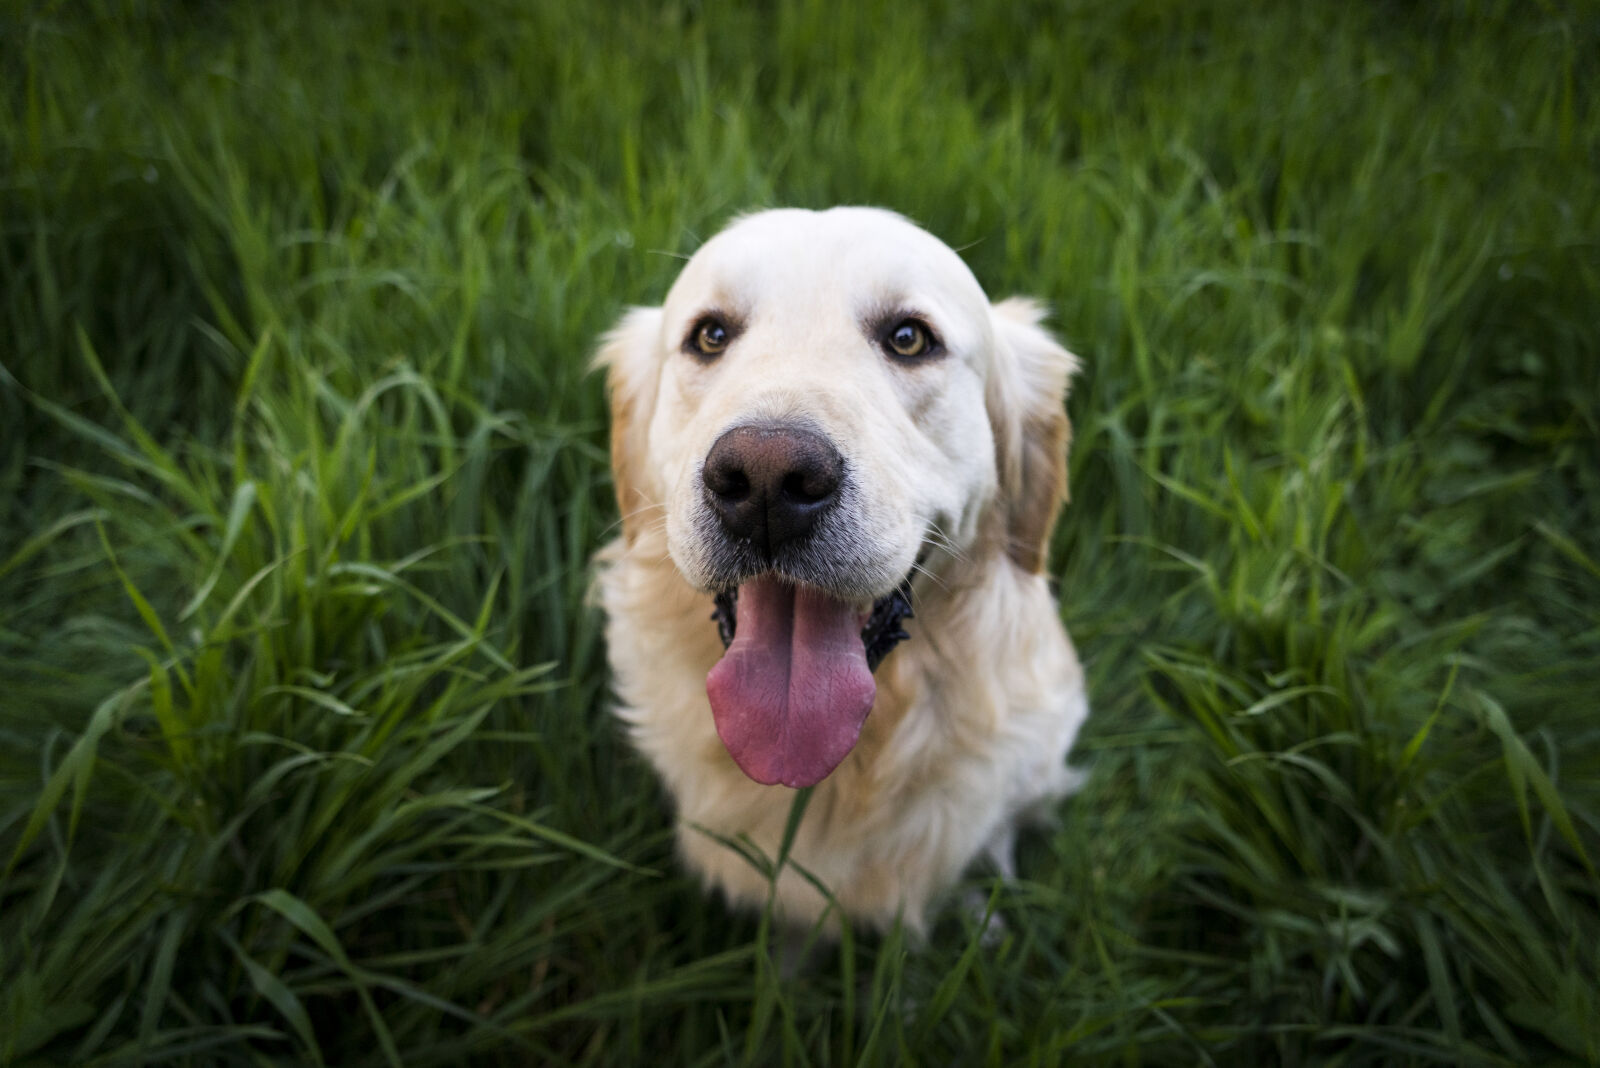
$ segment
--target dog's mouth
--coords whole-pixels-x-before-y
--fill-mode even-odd
[[[750,778],[765,785],[812,786],[830,774],[855,746],[876,694],[873,671],[906,634],[900,623],[911,614],[909,575],[894,591],[877,600],[866,612],[815,587],[767,573],[717,594],[714,615],[726,651],[707,677],[707,691],[718,733],[733,759]]]
[[[911,579],[909,575],[895,589],[874,602],[859,632],[869,668],[874,673],[882,661],[900,642],[910,637],[901,627],[902,620],[914,617],[911,602]],[[725,650],[733,643],[737,627],[738,587],[730,587],[717,592],[714,597],[715,608],[710,618],[717,624],[719,635]]]

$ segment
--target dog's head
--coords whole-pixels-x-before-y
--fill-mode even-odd
[[[824,212],[779,209],[744,217],[711,240],[688,262],[660,309],[633,309],[606,339],[597,361],[609,370],[614,474],[627,542],[663,528],[670,558],[689,584],[738,599],[731,645],[706,682],[717,729],[738,766],[759,782],[809,786],[830,773],[854,745],[875,693],[862,627],[919,569],[937,572],[950,561],[1039,571],[1065,488],[1066,419],[1061,399],[1076,360],[1037,325],[1042,311],[1027,300],[991,304],[962,260],[949,247],[897,215],[876,209],[840,208]]]

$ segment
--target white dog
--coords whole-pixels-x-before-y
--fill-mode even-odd
[[[827,886],[852,920],[922,929],[927,905],[982,851],[1009,875],[1016,825],[1077,787],[1064,759],[1088,710],[1082,672],[1042,571],[1051,530],[1063,499],[1069,426],[1061,401],[1076,360],[1040,327],[1041,308],[1017,298],[993,305],[954,251],[901,217],[879,209],[770,210],[739,219],[691,258],[660,308],[633,308],[605,340],[596,362],[607,369],[613,422],[611,446],[623,534],[600,553],[598,582],[622,719],[676,800],[679,846],[688,863],[737,905],[766,901],[767,878],[718,838],[747,838],[776,858],[796,787],[817,786],[789,855]],[[824,914],[827,900],[791,866],[777,880],[777,904],[786,922],[810,925]]]

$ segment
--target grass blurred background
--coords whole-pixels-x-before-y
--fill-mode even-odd
[[[122,2],[5,4],[0,42],[0,1063],[1600,1063],[1600,84],[1600,14],[1587,2],[1259,5],[1228,0],[980,4],[405,2]],[[777,974],[762,925],[705,899],[673,861],[665,800],[608,716],[606,670],[585,562],[613,528],[601,383],[584,369],[595,339],[627,304],[659,301],[684,255],[741,209],[836,202],[892,206],[960,249],[992,295],[1040,295],[1087,369],[1073,391],[1072,499],[1054,545],[1064,616],[1088,664],[1094,712],[1075,758],[1092,774],[1055,829],[1025,840],[1018,884],[971,877],[1009,924],[995,948],[951,909],[927,946],[856,931],[801,979]]]

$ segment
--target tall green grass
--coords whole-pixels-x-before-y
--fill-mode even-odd
[[[1581,3],[1291,6],[1141,1],[1060,5],[531,5],[123,3],[8,6],[0,21],[0,1063],[1600,1063],[1600,387],[1600,159],[1595,10]],[[1089,666],[1094,712],[1078,750],[1091,778],[1051,831],[1024,839],[1020,882],[971,881],[1007,922],[997,945],[951,908],[927,944],[851,931],[798,977],[783,973],[767,926],[704,897],[671,856],[668,803],[613,724],[586,558],[614,529],[600,384],[584,370],[594,340],[627,304],[659,300],[683,256],[739,210],[842,202],[890,205],[959,247],[991,293],[1041,295],[1088,369],[1073,391],[1072,499],[1055,544],[1064,615]]]

